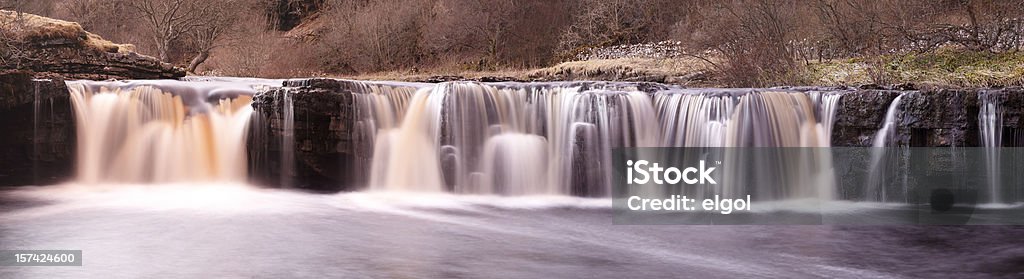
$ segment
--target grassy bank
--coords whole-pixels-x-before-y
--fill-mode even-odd
[[[856,86],[867,84],[886,85],[912,83],[921,86],[944,87],[995,87],[1024,85],[1024,52],[994,53],[941,49],[933,52],[813,61],[794,71],[789,79],[775,81],[765,86],[778,85]],[[475,80],[509,80],[532,81],[587,80],[638,81],[660,82],[695,87],[731,87],[729,79],[708,61],[692,57],[679,57],[663,59],[637,58],[602,59],[566,62],[550,67],[535,69],[510,69],[490,71],[460,71],[429,69],[417,72],[397,71],[348,76],[343,78],[369,80],[438,81],[458,79]],[[715,64],[724,59],[712,58]]]
[[[944,49],[932,52],[916,54],[886,55],[875,57],[862,57],[813,63],[806,67],[803,83],[822,85],[896,84],[903,83],[912,83],[921,85],[947,87],[978,87],[1019,86],[1024,85],[1024,53],[1018,52],[997,53],[961,51]]]
[[[665,59],[639,58],[600,59],[591,60],[565,62],[549,67],[534,69],[509,69],[489,71],[471,71],[436,69],[430,69],[423,71],[392,71],[349,76],[343,76],[343,78],[366,80],[432,81],[451,79],[482,80],[554,81],[595,80],[622,81],[641,81],[677,84],[691,86],[720,86],[709,76],[713,70],[710,63],[697,58],[685,57]]]

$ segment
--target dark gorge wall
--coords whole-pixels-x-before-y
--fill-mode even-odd
[[[58,183],[70,179],[73,174],[76,140],[74,115],[70,98],[62,80],[33,80],[30,74],[24,73],[0,74],[0,126],[2,130],[0,138],[0,186],[43,185]]]

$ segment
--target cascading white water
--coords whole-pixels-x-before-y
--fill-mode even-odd
[[[478,192],[511,195],[519,195],[549,193],[551,189],[544,187],[548,183],[545,179],[548,175],[547,163],[548,159],[547,154],[548,143],[544,137],[533,135],[513,133],[495,135],[486,141],[482,160],[484,165],[480,172],[487,174],[482,182],[482,188]]]
[[[788,161],[766,163],[762,168],[748,169],[742,164],[728,164],[723,168],[728,187],[718,190],[721,194],[736,196],[752,193],[764,199],[807,198],[834,199],[835,187],[831,166],[831,155],[827,149],[778,149],[783,153],[768,156],[762,151],[754,151],[761,147],[830,147],[831,117],[835,115],[836,106],[841,94],[827,94],[825,98],[819,98],[822,93],[784,92],[763,92],[748,90],[670,90],[655,93],[655,102],[664,135],[661,141],[663,146],[688,147],[741,147],[749,149],[727,149],[724,160],[734,162],[774,158]],[[743,186],[756,182],[762,186],[751,189]],[[709,193],[696,193],[705,196]]]
[[[554,84],[550,86],[509,86],[459,82],[441,84],[433,88],[421,89],[412,100],[400,128],[382,131],[375,148],[371,188],[390,190],[443,191],[484,194],[558,194],[607,195],[610,176],[601,165],[609,165],[611,148],[621,146],[655,146],[658,138],[657,121],[651,109],[650,99],[642,92],[604,91],[613,87],[583,91],[580,86]],[[498,166],[525,165],[520,167],[498,170]],[[511,177],[513,172],[530,178]]]
[[[397,128],[404,116],[411,99],[417,90],[417,87],[354,81],[350,83],[355,87],[353,91],[354,126],[352,138],[355,156],[358,160],[351,174],[360,175],[360,181],[369,180],[363,175],[368,175],[372,171],[373,156],[379,130],[391,130]]]
[[[209,82],[189,83],[174,81],[145,81],[113,82],[67,81],[76,117],[78,136],[77,180],[84,183],[112,182],[117,183],[205,181],[246,181],[245,138],[252,109],[250,105],[255,90],[250,86],[224,82]]]
[[[807,93],[793,92],[724,91],[718,90],[702,91],[683,90],[655,92],[655,102],[665,135],[662,140],[663,146],[694,147],[820,147],[830,145],[831,119],[835,112],[837,102],[840,95],[835,94],[823,99],[830,104],[822,104]],[[825,123],[818,120],[818,114],[828,116]]]
[[[407,109],[406,115],[401,124],[398,128],[379,131],[374,148],[373,159],[370,180],[370,184],[373,189],[387,189],[429,191],[442,191],[442,185],[441,169],[438,160],[438,140],[436,131],[440,125],[440,109],[431,109],[440,107],[440,101],[439,94],[430,89],[422,89],[415,94]]]
[[[280,141],[281,143],[281,179],[280,183],[285,187],[291,187],[293,183],[292,178],[296,175],[295,146],[294,108],[293,98],[286,88],[281,94],[281,98],[283,102],[282,110],[282,114],[283,121]]]
[[[902,100],[909,92],[905,92],[894,98],[887,110],[886,114],[881,127],[876,134],[873,140],[869,173],[868,182],[865,193],[867,200],[887,202],[891,201],[888,195],[886,187],[889,183],[886,181],[888,172],[890,166],[886,163],[894,163],[895,159],[898,159],[898,154],[892,153],[887,147],[895,144],[898,127],[897,118]],[[900,183],[903,185],[904,201],[907,197],[907,183]]]
[[[610,194],[611,176],[611,150],[617,147],[699,146],[770,147],[829,146],[829,133],[839,94],[812,97],[810,93],[794,92],[753,92],[749,90],[733,92],[669,90],[652,94],[640,92],[629,84],[588,84],[556,83],[535,85],[456,82],[419,90],[410,102],[400,125],[393,129],[380,127],[374,150],[370,187],[375,190],[446,191],[461,193],[517,195],[555,194],[560,195],[603,196]],[[807,197],[834,198],[834,185],[830,182],[813,189],[789,189],[771,192],[768,198]],[[357,96],[357,111],[378,111],[382,103],[370,96]],[[832,159],[816,151],[799,162],[799,166],[825,166],[819,162]],[[826,170],[815,167],[812,171],[822,181]],[[374,115],[374,121],[385,121],[389,115]]]
[[[984,151],[988,183],[989,202],[994,203],[999,203],[1006,202],[1002,196],[1000,172],[1000,163],[1001,159],[999,147],[1002,147],[1003,131],[1003,112],[1001,106],[999,92],[983,91],[979,93],[980,112],[979,110],[979,125],[980,137]]]
[[[872,147],[884,147],[890,144],[895,140],[897,124],[896,121],[896,117],[899,110],[899,106],[903,98],[908,93],[902,93],[894,99],[888,108],[884,119],[882,127],[876,134],[874,138]]]
[[[841,94],[822,92],[811,92],[812,99],[819,105],[820,117],[819,130],[823,133],[822,137],[827,142],[831,142],[832,135],[832,131],[835,121],[835,114],[839,107],[839,103],[842,96]]]

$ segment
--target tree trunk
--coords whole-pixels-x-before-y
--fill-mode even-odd
[[[191,61],[187,69],[187,72],[192,73],[194,73],[198,66],[205,62],[209,57],[209,51],[203,51],[199,53],[191,60]]]

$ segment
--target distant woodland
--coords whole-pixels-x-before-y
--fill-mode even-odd
[[[578,58],[579,54],[595,48],[670,40],[680,42],[687,55],[709,62],[717,75],[728,77],[729,84],[747,86],[785,82],[812,63],[857,57],[874,57],[933,52],[945,47],[973,53],[1017,53],[1024,44],[1024,0],[569,0],[54,0],[50,1],[0,0],[0,8],[77,22],[91,32],[115,42],[133,44],[137,51],[201,74],[272,77],[323,75],[354,75],[391,71],[419,72],[494,71],[547,67]],[[881,59],[876,72],[885,71]]]

